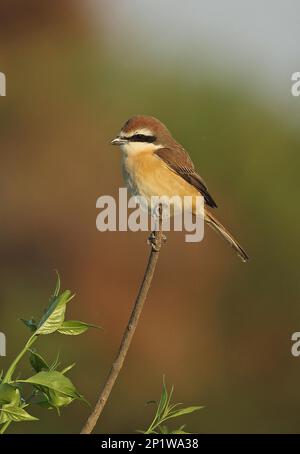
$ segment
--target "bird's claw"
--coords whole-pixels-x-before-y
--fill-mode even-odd
[[[161,244],[166,242],[167,238],[164,234],[161,235],[161,239],[158,239],[156,235],[156,232],[151,232],[150,236],[148,238],[147,242],[152,248],[155,252],[159,252],[161,245]]]
[[[159,251],[160,247],[158,243],[158,240],[155,234],[155,232],[151,232],[151,234],[149,236],[147,241],[148,245],[150,245],[152,249],[153,250],[157,252]]]

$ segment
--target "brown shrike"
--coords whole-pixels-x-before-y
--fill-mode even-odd
[[[128,187],[133,194],[144,197],[149,201],[152,196],[166,196],[170,198],[174,196],[190,196],[194,197],[201,195],[204,199],[204,221],[221,235],[234,249],[244,263],[249,257],[239,244],[223,225],[212,215],[209,208],[217,208],[216,203],[210,194],[204,181],[197,173],[189,155],[185,150],[173,137],[164,124],[154,117],[141,115],[130,118],[123,127],[120,133],[110,144],[121,146],[122,153],[122,162],[124,178]],[[193,215],[195,209],[193,204]]]

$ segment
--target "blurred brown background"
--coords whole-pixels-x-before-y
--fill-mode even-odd
[[[81,392],[93,403],[104,380],[117,349],[144,271],[148,252],[145,233],[98,233],[95,226],[97,197],[104,194],[116,195],[122,183],[119,151],[107,144],[126,119],[137,113],[154,115],[166,123],[177,139],[186,146],[219,206],[218,216],[236,235],[252,259],[244,266],[217,235],[208,230],[201,244],[185,243],[183,234],[171,233],[161,255],[155,279],[125,366],[97,427],[99,433],[129,433],[147,427],[155,410],[144,403],[160,396],[162,375],[175,387],[175,400],[190,405],[205,405],[205,409],[181,420],[191,432],[298,432],[300,404],[300,361],[290,354],[292,332],[300,330],[299,273],[300,254],[298,198],[299,194],[300,100],[290,95],[291,73],[300,69],[293,65],[293,49],[288,43],[299,42],[298,30],[289,19],[297,15],[298,2],[272,2],[272,15],[267,6],[241,9],[237,1],[226,2],[228,15],[224,13],[222,3],[203,1],[184,4],[154,1],[74,1],[0,0],[0,70],[7,76],[7,96],[0,99],[1,198],[0,275],[0,330],[7,335],[7,358],[0,358],[0,366],[5,368],[24,344],[28,333],[18,319],[41,316],[54,285],[56,268],[60,271],[63,287],[76,291],[76,299],[68,306],[68,317],[102,325],[105,331],[93,331],[76,338],[53,335],[40,340],[37,347],[54,359],[59,349],[64,364],[77,363],[70,376]],[[62,417],[38,408],[30,410],[41,421],[11,426],[10,431],[16,433],[78,433],[90,409],[77,401],[62,412]],[[230,23],[229,14],[232,18],[233,41],[222,27]],[[282,44],[281,49],[272,40],[272,29]],[[23,362],[22,374],[31,374]],[[279,16],[282,26],[278,32],[276,26]]]

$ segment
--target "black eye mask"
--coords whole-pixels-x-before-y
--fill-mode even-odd
[[[132,136],[127,138],[128,141],[133,142],[142,142],[151,143],[155,142],[156,138],[155,136],[149,135],[140,134],[136,134]]]

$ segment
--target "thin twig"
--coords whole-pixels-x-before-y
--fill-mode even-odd
[[[140,289],[138,294],[129,320],[121,341],[118,353],[113,363],[105,384],[102,389],[97,402],[93,411],[87,420],[81,431],[81,434],[90,434],[93,430],[98,420],[109,397],[115,382],[120,372],[129,349],[135,331],[149,290],[156,266],[160,250],[163,240],[163,235],[160,222],[160,226],[158,231],[154,232],[154,239],[150,242],[151,250],[149,257],[147,266]]]

